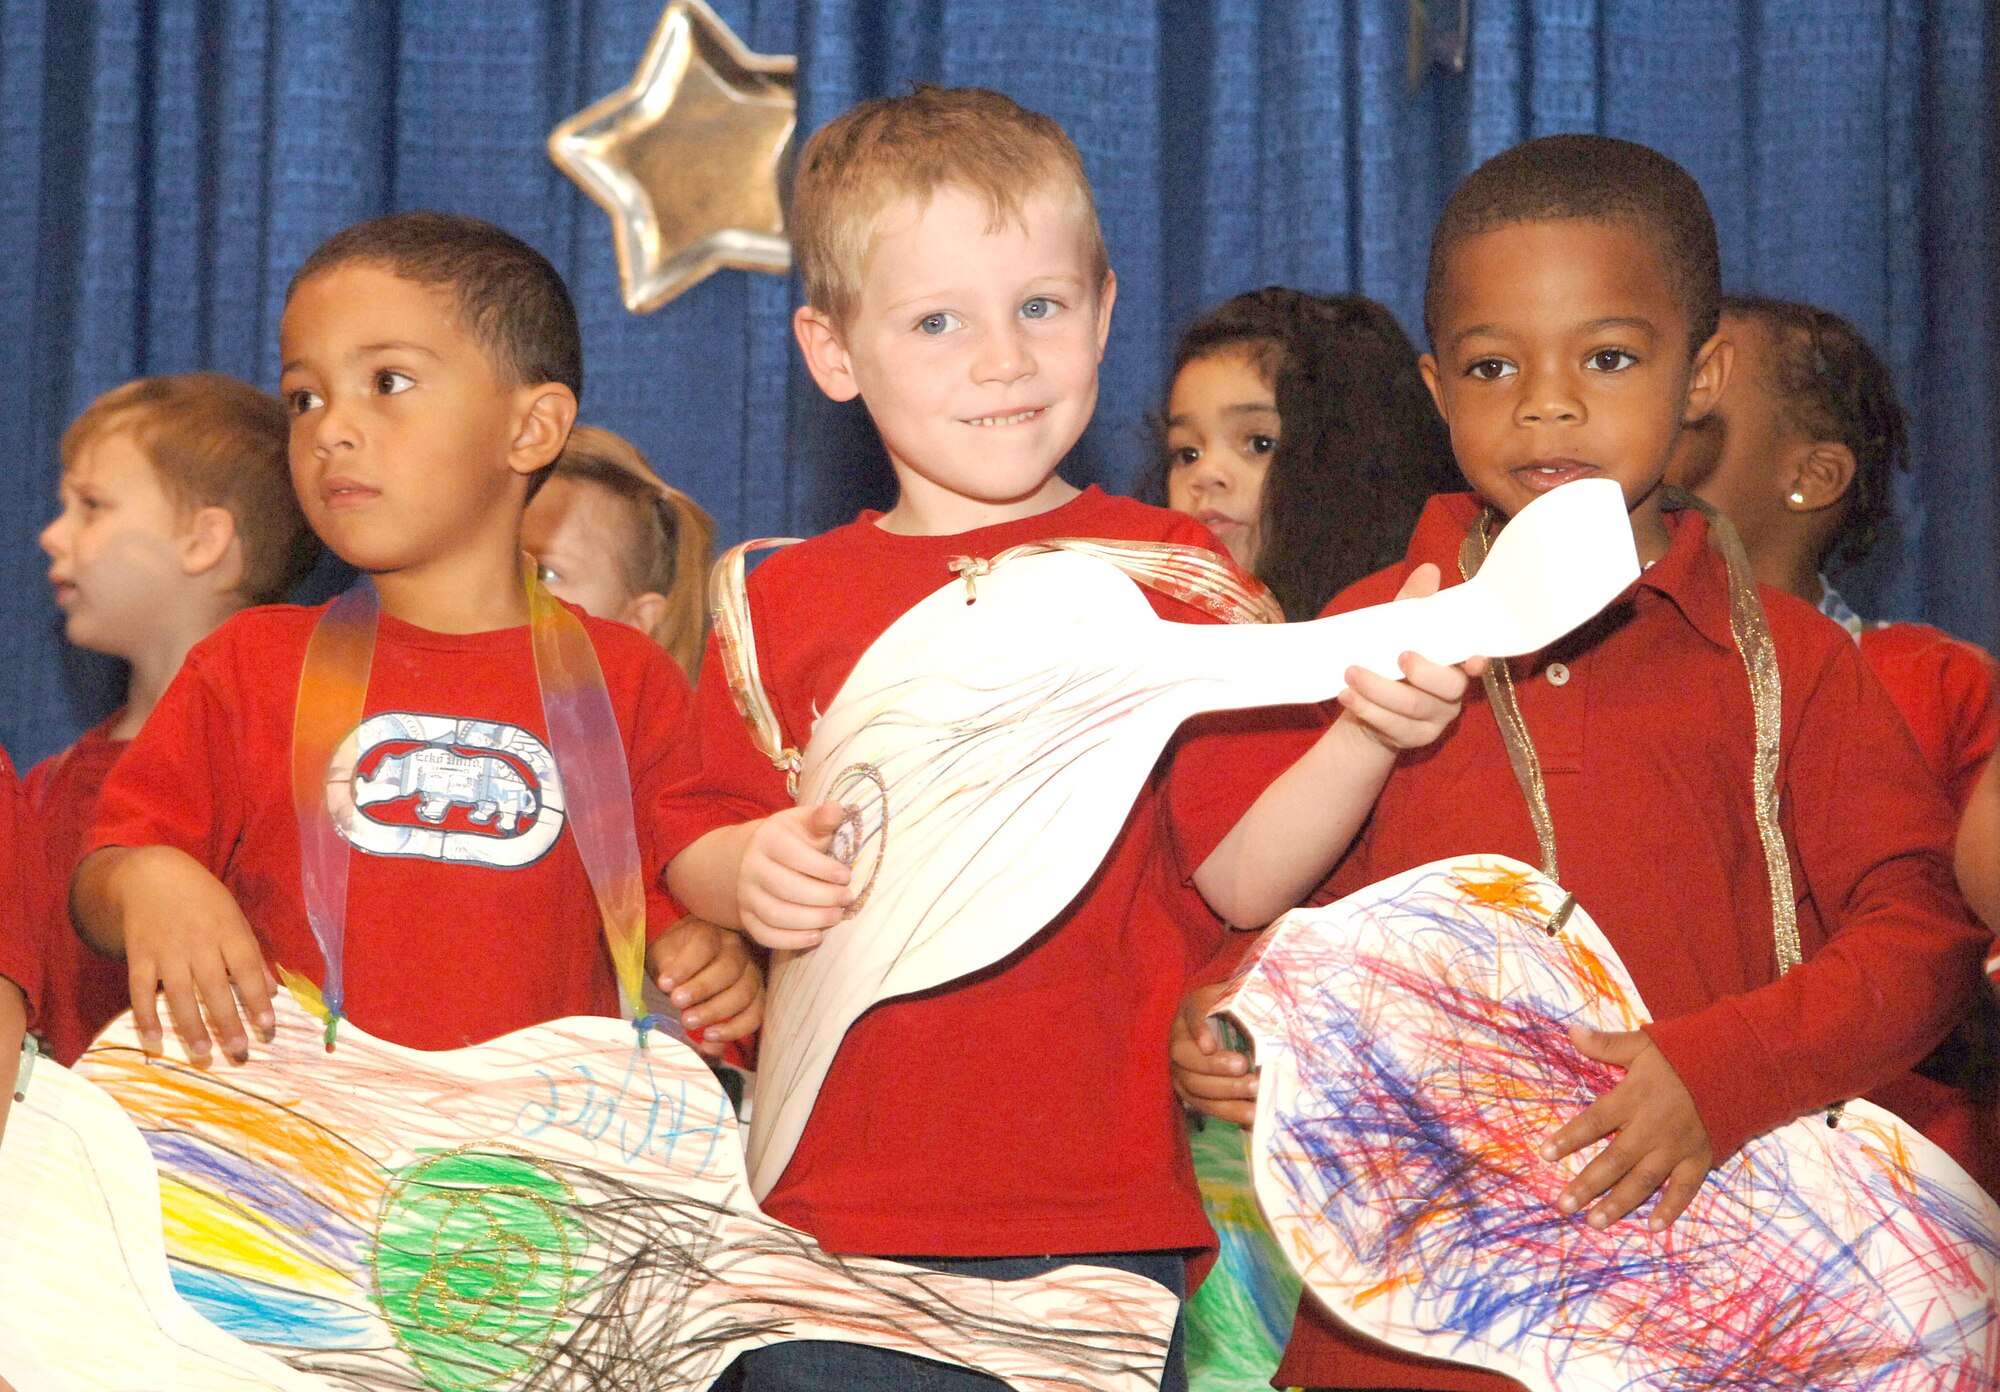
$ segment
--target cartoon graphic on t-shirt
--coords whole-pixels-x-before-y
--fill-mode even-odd
[[[552,754],[534,734],[508,723],[391,711],[366,719],[340,746],[329,766],[327,807],[343,837],[358,850],[377,855],[415,857],[501,868],[524,867],[540,859],[558,841],[565,819],[565,798]]]

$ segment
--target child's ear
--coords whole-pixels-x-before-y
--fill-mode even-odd
[[[214,574],[223,590],[233,589],[240,580],[243,567],[242,550],[234,516],[226,508],[212,505],[199,508],[190,516],[180,547],[184,573],[191,578]]]
[[[549,382],[519,389],[517,395],[518,421],[509,450],[508,463],[511,470],[522,475],[532,475],[555,461],[566,443],[579,410],[575,393],[565,384]]]
[[[799,307],[793,317],[794,334],[811,375],[824,394],[834,401],[845,402],[859,395],[859,388],[854,376],[850,359],[834,321],[826,313],[809,305]]]
[[[1449,425],[1449,413],[1442,388],[1440,372],[1434,354],[1425,353],[1420,356],[1418,363],[1420,374],[1442,419]]]
[[[1104,282],[1098,295],[1097,359],[1101,364],[1107,343],[1111,317],[1117,294],[1117,280],[1115,272],[1107,267]]]
[[[649,636],[657,630],[667,611],[668,603],[667,597],[657,592],[647,591],[634,596],[627,602],[619,616],[621,621]]]
[[[1788,510],[1795,512],[1814,512],[1833,506],[1843,498],[1852,484],[1857,466],[1852,452],[1845,444],[1834,441],[1821,441],[1813,444],[1801,457],[1786,492],[1785,503]]]
[[[1717,331],[1696,353],[1691,368],[1687,397],[1682,418],[1684,424],[1702,419],[1713,409],[1726,386],[1733,364],[1735,345]]]

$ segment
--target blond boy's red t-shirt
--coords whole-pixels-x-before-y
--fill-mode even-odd
[[[1563,880],[1617,949],[1656,1022],[1647,1030],[1691,1091],[1719,1159],[1768,1128],[1864,1092],[1909,1114],[1952,1105],[1952,1090],[1905,1072],[1944,1038],[1970,1002],[1988,939],[1957,898],[1950,862],[1953,817],[1895,709],[1843,630],[1791,595],[1762,589],[1783,682],[1781,808],[1806,964],[1777,978],[1768,882],[1751,804],[1753,721],[1749,682],[1729,630],[1728,576],[1697,513],[1670,514],[1671,549],[1599,621],[1513,668],[1523,716],[1543,766]],[[1475,683],[1458,721],[1434,745],[1402,756],[1361,835],[1313,900],[1325,903],[1432,860],[1479,850],[1539,863],[1536,835],[1483,690]],[[1280,1385],[1494,1392],[1518,1386],[1500,1375],[1394,1353],[1339,1326],[1306,1300],[1276,1380]],[[1357,584],[1328,605],[1336,613],[1390,600],[1413,566],[1429,560],[1456,584],[1458,550],[1479,509],[1472,495],[1445,495],[1428,504],[1403,563]],[[1259,733],[1252,719],[1235,738],[1190,747],[1173,789],[1177,798],[1215,764],[1273,774],[1291,761],[1310,732]],[[1191,802],[1173,822],[1190,839],[1181,856],[1191,866],[1221,834]]]
[[[6,752],[0,749],[0,887],[6,891],[0,895],[0,976],[15,984],[26,1000],[29,1029],[39,1029],[43,988],[43,961],[52,925],[53,898],[46,868],[47,862],[39,831]]]
[[[102,788],[130,741],[113,739],[109,732],[121,714],[115,713],[68,748],[38,763],[28,774],[24,790],[41,829],[56,894],[61,900],[83,852]],[[41,1031],[48,1053],[65,1067],[73,1063],[107,1024],[130,1007],[129,983],[124,963],[97,953],[59,920],[49,940]]]
[[[1060,917],[999,965],[932,991],[876,1005],[844,1037],[795,1154],[762,1207],[837,1253],[991,1256],[1197,1247],[1211,1242],[1167,1075],[1164,1043],[1189,970],[1212,957],[1221,933],[1214,920],[1168,912],[1155,859],[1163,765],[1156,767],[1094,879]],[[1055,536],[1171,541],[1215,551],[1212,536],[1191,518],[1090,489],[1058,508],[1031,518],[950,536],[896,536],[876,526],[877,513],[771,555],[749,576],[750,611],[762,676],[790,742],[801,749],[863,651],[907,609],[956,577],[948,562]],[[710,831],[791,807],[782,776],[754,747],[728,692],[724,664],[711,648],[696,697],[703,756],[700,779],[677,791],[661,813],[663,843],[670,856]],[[1146,590],[1156,614],[1177,622],[1214,622],[1204,611]]]
[[[560,771],[553,767],[528,628],[443,635],[384,616],[380,620],[358,741],[364,811],[350,840],[344,991],[347,1018],[376,1037],[419,1049],[452,1049],[570,1014],[618,1014],[616,983],[596,906],[567,817]],[[197,646],[105,784],[87,847],[167,845],[183,850],[229,887],[272,962],[324,984],[324,959],[306,918],[291,778],[291,738],[306,644],[325,607],[273,606],[242,611]],[[648,894],[648,936],[657,936],[682,913],[654,883],[661,865],[649,813],[660,792],[694,766],[687,680],[661,649],[625,625],[592,619],[574,607],[596,650],[631,773]]]

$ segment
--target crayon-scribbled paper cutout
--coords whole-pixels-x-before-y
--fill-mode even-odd
[[[946,1275],[881,1260],[837,1257],[757,1210],[745,1184],[738,1127],[722,1089],[692,1049],[656,1031],[642,1049],[629,1022],[575,1016],[463,1050],[427,1054],[377,1041],[349,1022],[328,1054],[323,1026],[287,995],[279,998],[277,1038],[243,1065],[206,1070],[141,1054],[129,1015],[114,1024],[59,1086],[39,1070],[26,1102],[16,1106],[0,1157],[15,1178],[9,1204],[46,1221],[0,1224],[0,1272],[34,1272],[5,1317],[57,1330],[33,1348],[0,1338],[0,1375],[26,1392],[121,1384],[42,1380],[53,1355],[187,1343],[202,1355],[175,1379],[125,1381],[132,1388],[233,1392],[239,1389],[640,1389],[697,1392],[745,1350],[799,1338],[866,1343],[977,1369],[1031,1392],[1099,1386],[1137,1392],[1158,1386],[1179,1302],[1163,1287],[1131,1273],[1079,1265],[1018,1283]],[[83,1145],[61,1148],[62,1132],[88,1111]],[[60,1325],[72,1294],[95,1313]],[[151,1241],[153,1278],[128,1259]],[[237,1376],[233,1359],[271,1376]],[[102,1196],[119,1195],[115,1223]]]
[[[1352,1327],[1406,1351],[1499,1370],[1540,1392],[1683,1392],[1719,1388],[1829,1392],[1975,1392],[2000,1385],[2000,1209],[1948,1156],[1900,1120],[1863,1100],[1848,1103],[1835,1129],[1818,1113],[1757,1137],[1714,1169],[1694,1203],[1663,1236],[1650,1235],[1639,1214],[1600,1232],[1555,1210],[1556,1195],[1596,1150],[1556,1165],[1538,1159],[1540,1142],[1621,1076],[1577,1051],[1566,1036],[1571,1021],[1623,1032],[1650,1018],[1615,951],[1580,906],[1550,934],[1564,892],[1534,869],[1501,856],[1435,862],[1368,888],[1326,909],[1293,911],[1270,930],[1217,1006],[1251,1034],[1261,1072],[1252,1152],[1253,1186],[1281,1246],[1321,1304]]]
[[[1197,712],[1322,701],[1341,692],[1350,665],[1393,675],[1405,650],[1443,662],[1537,651],[1593,616],[1638,578],[1639,568],[1622,495],[1614,482],[1586,479],[1535,500],[1504,527],[1476,578],[1432,595],[1295,625],[1193,625],[1160,620],[1136,585],[1109,563],[1064,551],[1009,559],[967,583],[955,579],[905,613],[869,647],[814,728],[803,757],[801,804],[840,797],[864,813],[844,841],[869,892],[850,917],[809,952],[777,954],[759,1057],[759,1087],[748,1150],[753,1188],[766,1195],[789,1160],[844,1031],[874,1002],[935,987],[999,961],[1052,921],[1095,873],[1174,729]]]

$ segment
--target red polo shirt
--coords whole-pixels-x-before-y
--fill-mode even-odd
[[[51,898],[40,837],[5,750],[0,750],[0,884],[7,892],[0,895],[0,975],[13,983],[26,998],[29,1027],[37,1027],[39,1005],[43,992],[43,955],[51,918]]]
[[[1607,613],[1550,649],[1513,664],[1520,707],[1543,766],[1562,876],[1618,951],[1656,1021],[1647,1030],[1691,1091],[1719,1158],[1758,1133],[1833,1102],[1889,1086],[1904,1109],[1922,1112],[1940,1086],[1905,1073],[1944,1037],[1969,1004],[1988,939],[1955,894],[1950,855],[1954,819],[1896,710],[1841,629],[1789,594],[1762,589],[1782,679],[1781,820],[1790,856],[1805,964],[1778,979],[1767,878],[1752,808],[1753,718],[1749,680],[1730,634],[1728,576],[1698,513],[1670,516],[1671,548]],[[1367,825],[1313,902],[1327,902],[1430,860],[1480,850],[1540,861],[1530,816],[1481,688],[1473,687],[1459,721],[1436,743],[1401,759]],[[1349,1333],[1305,1302],[1277,1383],[1352,1388],[1513,1389],[1510,1378],[1398,1354]],[[1402,563],[1359,583],[1328,605],[1336,613],[1390,600],[1415,564],[1431,561],[1455,584],[1459,546],[1477,515],[1478,500],[1464,493],[1431,500]],[[1201,787],[1207,759],[1258,760],[1270,775],[1287,766],[1313,734],[1294,720],[1287,733],[1192,745],[1170,793]],[[1175,807],[1185,868],[1228,828],[1202,825],[1198,807]]]

